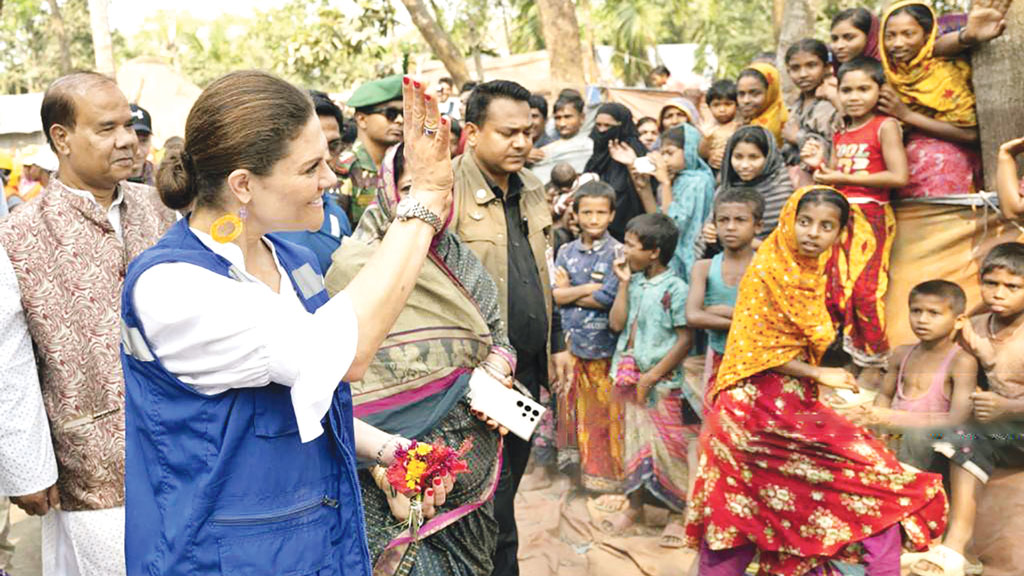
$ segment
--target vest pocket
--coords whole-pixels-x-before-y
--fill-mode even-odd
[[[270,514],[215,517],[210,523],[224,529],[244,531],[248,534],[233,536],[224,536],[218,539],[221,575],[240,575],[269,574],[285,576],[304,576],[316,574],[336,574],[333,566],[338,560],[330,541],[331,527],[323,515],[309,523],[310,517],[325,507],[337,508],[338,502],[325,496],[320,499]],[[303,519],[306,523],[295,524]]]
[[[267,386],[253,389],[254,399],[253,426],[255,435],[261,437],[277,437],[298,433],[298,428],[291,402],[290,389],[284,386],[272,383]]]

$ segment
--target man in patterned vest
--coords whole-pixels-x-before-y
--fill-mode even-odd
[[[15,369],[0,372],[0,414],[22,414],[16,422],[0,421],[0,484],[13,496],[12,501],[32,514],[43,514],[43,575],[124,575],[124,382],[120,359],[120,297],[126,266],[137,255],[154,244],[175,220],[174,213],[163,207],[154,188],[123,181],[131,175],[138,144],[128,101],[110,78],[94,73],[76,73],[54,80],[44,95],[41,111],[44,132],[59,161],[59,172],[40,195],[0,224],[0,350]],[[38,402],[40,388],[46,416],[23,406],[9,406],[10,402]],[[52,450],[39,448],[52,433]]]

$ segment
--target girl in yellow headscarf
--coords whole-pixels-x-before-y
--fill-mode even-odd
[[[737,92],[738,112],[747,124],[759,125],[764,127],[774,135],[779,146],[783,145],[782,132],[789,117],[789,113],[782,96],[780,73],[775,66],[762,62],[752,64],[741,72],[737,80]]]
[[[762,244],[740,283],[725,355],[717,376],[708,385],[707,410],[700,439],[701,453],[696,482],[687,505],[686,544],[700,548],[700,576],[739,575],[759,551],[761,575],[802,576],[831,560],[866,561],[868,574],[899,573],[901,526],[914,547],[922,549],[944,532],[946,504],[940,475],[905,471],[892,453],[866,429],[856,426],[818,399],[818,385],[840,389],[856,389],[854,377],[842,369],[817,366],[835,334],[825,303],[825,271],[827,260],[849,216],[850,205],[835,188],[811,186],[795,192],[781,213],[779,226]]]
[[[980,174],[980,161],[975,97],[970,84],[971,70],[966,60],[938,58],[934,54],[938,27],[935,13],[927,3],[913,0],[903,0],[892,5],[884,14],[882,20],[881,57],[888,83],[882,90],[879,105],[881,111],[900,120],[908,131],[907,153],[910,170],[910,183],[898,193],[902,197],[942,196],[975,192],[973,183]]]

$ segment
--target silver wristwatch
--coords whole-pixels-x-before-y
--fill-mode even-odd
[[[401,221],[405,221],[411,218],[417,218],[424,221],[432,226],[435,230],[435,234],[441,232],[443,225],[443,221],[434,213],[421,204],[418,200],[410,196],[406,196],[397,204],[396,211],[396,218]]]

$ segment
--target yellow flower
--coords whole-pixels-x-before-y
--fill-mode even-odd
[[[423,443],[417,445],[415,451],[416,455],[421,456],[425,456],[431,453],[433,449],[432,445]]]

